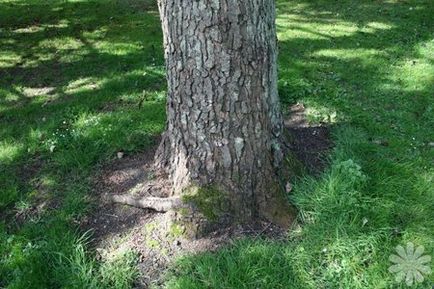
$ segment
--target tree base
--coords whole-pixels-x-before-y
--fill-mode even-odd
[[[183,235],[190,238],[197,238],[205,236],[215,231],[235,225],[237,226],[248,224],[243,220],[237,220],[228,203],[228,201],[221,192],[216,189],[211,187],[205,188],[192,187],[181,197],[177,196],[164,198],[165,197],[135,197],[130,194],[117,195],[113,195],[109,198],[111,202],[155,211],[161,213],[170,213],[172,219],[172,223],[179,227]],[[295,219],[295,212],[282,195],[282,199],[270,200],[260,211],[264,213],[258,219],[251,222],[266,221],[274,224],[285,230],[289,229]]]
[[[283,191],[283,187],[278,179],[287,179],[281,174],[275,173],[274,168],[270,165],[267,171],[264,166],[260,175],[249,181],[254,177],[245,176],[244,182],[256,182],[258,191],[246,192],[243,186],[237,186],[236,180],[228,179],[200,185],[200,177],[194,181],[190,179],[183,186],[175,190],[173,174],[174,165],[174,155],[170,145],[170,141],[163,135],[160,145],[155,154],[153,164],[149,163],[149,171],[145,174],[151,177],[122,194],[109,195],[107,199],[111,202],[154,211],[161,213],[169,213],[174,223],[184,228],[184,233],[193,239],[227,227],[251,224],[259,222],[270,222],[284,229],[289,229],[295,218],[295,210],[290,205]],[[247,199],[247,203],[242,201]]]

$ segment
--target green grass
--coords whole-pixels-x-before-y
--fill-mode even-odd
[[[296,180],[290,200],[298,207],[301,224],[289,236],[289,242],[283,243],[260,240],[244,240],[216,253],[185,257],[177,263],[168,278],[167,288],[406,288],[405,284],[396,284],[388,268],[391,264],[388,258],[397,245],[409,242],[424,246],[428,254],[434,255],[434,148],[428,144],[434,140],[434,42],[433,26],[434,5],[428,1],[278,1],[278,25],[280,52],[280,68],[279,91],[283,103],[303,102],[308,108],[308,118],[314,122],[329,122],[333,130],[334,150],[329,156],[330,167],[319,177],[304,176]],[[434,280],[431,276],[419,288],[431,288]]]
[[[279,90],[283,104],[305,103],[311,122],[325,121],[331,124],[335,146],[329,157],[330,167],[318,177],[303,176],[294,181],[294,188],[289,198],[299,209],[300,226],[290,233],[287,242],[259,240],[243,240],[218,252],[187,256],[177,261],[167,277],[166,288],[401,288],[387,270],[390,264],[388,258],[396,246],[410,241],[423,246],[434,258],[434,148],[429,143],[434,142],[434,26],[432,1],[322,1],[282,0],[278,2],[279,62],[280,69]],[[146,150],[164,127],[164,99],[165,85],[161,33],[153,1],[77,0],[0,0],[0,288],[130,288],[136,275],[134,253],[129,252],[105,262],[98,262],[86,246],[87,238],[77,229],[77,221],[89,211],[94,201],[90,192],[91,177],[100,165],[114,158],[119,150],[131,154]],[[419,288],[429,288],[434,282],[432,274]]]
[[[165,82],[162,52],[161,33],[157,14],[147,9],[150,4],[124,1],[16,1],[0,0],[0,7],[0,207],[0,288],[130,288],[136,272],[131,269],[134,259],[131,254],[100,264],[87,250],[76,225],[93,204],[90,189],[91,176],[101,164],[115,158],[118,150],[130,154],[146,149],[165,126],[164,100]]]

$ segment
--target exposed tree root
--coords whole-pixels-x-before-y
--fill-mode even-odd
[[[150,209],[154,210],[158,212],[167,212],[167,211],[179,209],[186,206],[182,201],[180,197],[174,197],[162,198],[156,197],[136,198],[130,195],[113,195],[109,199],[115,203],[124,204],[140,208],[146,209]]]

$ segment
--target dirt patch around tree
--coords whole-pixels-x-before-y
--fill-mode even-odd
[[[325,168],[327,164],[326,154],[332,146],[332,142],[330,138],[330,128],[324,124],[312,124],[308,122],[306,115],[306,110],[303,104],[298,103],[290,107],[289,111],[289,115],[285,120],[285,126],[289,133],[290,137],[289,143],[288,145],[291,151],[306,168],[309,173],[316,175],[322,172]]]
[[[169,185],[165,177],[157,174],[152,167],[156,146],[154,148],[143,153],[129,156],[118,154],[118,158],[104,166],[95,177],[93,191],[97,206],[90,215],[83,219],[81,225],[83,230],[92,232],[92,243],[98,255],[103,260],[123,251],[132,250],[138,254],[138,266],[140,275],[136,283],[136,288],[148,288],[152,285],[157,287],[163,283],[164,273],[173,260],[184,254],[213,251],[237,239],[248,236],[253,238],[262,237],[277,239],[285,238],[286,233],[272,224],[263,222],[248,226],[227,228],[216,231],[210,235],[193,240],[184,237],[182,228],[172,222],[174,217],[172,212],[160,213],[150,210],[115,204],[108,200],[111,195],[132,193],[138,197],[164,197],[170,196]],[[331,148],[328,128],[324,126],[311,126],[306,120],[303,106],[298,104],[291,107],[291,117],[285,121],[286,128],[291,136],[291,140],[288,146],[299,160],[312,173],[319,173],[327,165],[323,155]]]

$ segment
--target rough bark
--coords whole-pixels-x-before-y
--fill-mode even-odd
[[[156,155],[156,164],[167,172],[173,182],[173,193],[178,196],[190,185],[202,187],[215,186],[225,193],[234,220],[245,223],[257,218],[265,218],[280,223],[288,222],[289,214],[276,173],[282,160],[281,140],[282,120],[277,90],[277,49],[275,23],[275,2],[270,0],[159,0],[159,7],[163,30],[168,87],[167,114],[167,128]]]

